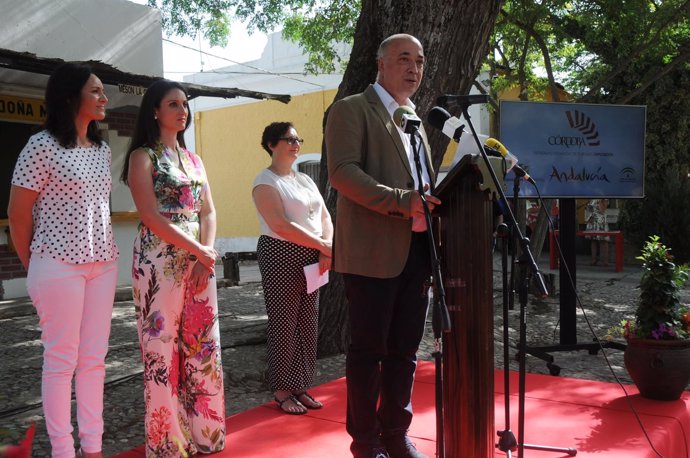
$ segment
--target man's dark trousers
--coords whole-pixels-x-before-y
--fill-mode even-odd
[[[349,304],[349,314],[351,330],[351,343],[348,351],[346,365],[347,391],[347,431],[353,437],[352,452],[366,451],[381,445],[380,436],[390,437],[398,435],[403,436],[409,428],[412,417],[411,395],[416,367],[416,353],[424,333],[428,302],[428,282],[431,272],[427,232],[413,233],[407,261],[402,273],[395,278],[381,279],[350,274],[344,274],[345,289]],[[380,404],[377,409],[380,394]]]

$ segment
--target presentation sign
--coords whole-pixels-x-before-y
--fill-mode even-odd
[[[507,149],[518,158],[519,164],[535,181],[543,197],[560,198],[644,198],[644,155],[646,112],[646,106],[500,101],[500,139]],[[520,190],[520,197],[532,197],[538,195],[533,186],[523,181]],[[506,182],[512,182],[514,175],[510,172],[506,177]]]

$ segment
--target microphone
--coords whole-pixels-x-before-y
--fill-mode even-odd
[[[534,179],[523,169],[518,165],[515,165],[512,169],[512,170],[518,177],[522,178],[527,181],[531,184],[536,186],[536,183]]]
[[[486,145],[484,146],[484,150],[488,156],[495,157],[503,158],[503,155],[497,150]]]
[[[488,94],[472,94],[470,95],[443,95],[437,98],[437,105],[439,105],[450,108],[457,106],[461,106],[465,107],[473,104],[488,103]]]
[[[490,137],[485,141],[485,145],[491,148],[500,152],[502,156],[505,156],[512,155],[502,143],[496,139]]]
[[[458,143],[463,132],[464,126],[458,118],[452,116],[444,109],[438,106],[432,108],[427,118],[429,124],[435,128],[440,130],[448,137]]]
[[[500,141],[490,137],[485,142],[485,150],[488,149],[498,153],[512,164],[508,169],[508,171],[513,171],[515,175],[527,181],[536,187],[536,183],[532,177],[523,169],[517,164],[518,160]]]
[[[407,106],[403,105],[395,110],[393,114],[393,120],[396,125],[402,128],[404,133],[411,134],[417,131],[421,125],[421,120],[416,114],[413,109]]]

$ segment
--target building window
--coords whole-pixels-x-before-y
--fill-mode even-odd
[[[318,184],[319,180],[320,166],[320,161],[306,161],[298,164],[298,170],[301,172],[306,174],[310,176],[314,182]]]

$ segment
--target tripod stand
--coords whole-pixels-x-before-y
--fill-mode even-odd
[[[496,448],[507,453],[507,457],[512,457],[512,451],[517,448],[519,457],[524,457],[524,449],[559,452],[574,456],[578,453],[575,449],[531,444],[524,444],[524,425],[525,383],[526,373],[524,352],[521,352],[519,363],[519,405],[518,426],[519,436],[517,440],[510,428],[510,383],[509,368],[510,362],[508,320],[509,301],[510,289],[508,278],[507,265],[508,240],[512,232],[505,224],[501,224],[497,231],[497,235],[502,238],[502,248],[501,252],[503,288],[503,327],[504,387],[505,429],[498,432],[499,438]],[[523,258],[517,261],[520,268],[520,278],[518,292],[520,308],[520,323],[519,348],[525,348],[526,336],[526,323],[525,314],[529,284],[528,270]]]
[[[525,311],[527,302],[528,283],[527,268],[531,270],[542,295],[547,296],[547,290],[540,272],[531,252],[528,238],[523,236],[518,226],[517,221],[511,209],[507,204],[504,191],[490,163],[487,153],[482,145],[471,121],[468,111],[468,105],[462,105],[463,114],[469,126],[483,160],[486,165],[499,198],[499,202],[503,213],[522,248],[520,286],[520,348],[524,348],[526,339]],[[526,371],[524,357],[520,360],[519,375],[519,437],[517,442],[510,428],[509,393],[508,333],[507,328],[508,324],[507,277],[507,246],[504,237],[502,256],[504,291],[504,335],[505,394],[506,429],[497,433],[501,438],[497,446],[503,451],[507,452],[508,456],[512,456],[512,451],[517,445],[519,458],[524,457],[524,448],[538,450],[560,452],[573,456],[577,453],[575,449],[529,444],[524,444],[524,421],[525,385]]]
[[[561,319],[560,334],[560,341],[558,345],[542,346],[526,346],[519,350],[545,361],[551,375],[559,375],[560,369],[550,352],[587,350],[591,355],[595,355],[603,348],[625,349],[625,345],[615,342],[602,342],[598,340],[588,343],[577,343],[576,328],[576,294],[575,289],[576,279],[575,260],[576,252],[575,248],[576,226],[577,228],[575,199],[562,199],[560,203],[560,233],[561,244],[556,239],[556,246],[550,247],[550,250],[558,250],[561,260],[559,269],[560,283],[560,315]]]

